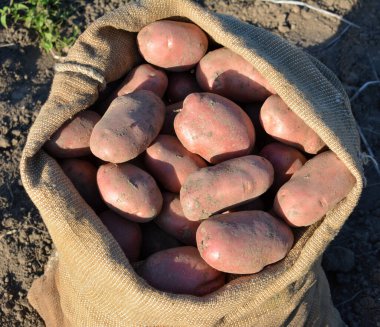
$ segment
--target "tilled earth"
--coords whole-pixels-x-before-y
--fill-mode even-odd
[[[380,177],[375,168],[374,160],[379,161],[380,119],[380,86],[373,82],[356,97],[355,93],[367,82],[379,80],[380,70],[380,2],[376,0],[361,1],[357,0],[309,0],[304,2],[335,13],[360,27],[351,26],[339,19],[296,5],[280,5],[262,1],[207,0],[198,2],[213,11],[233,15],[248,23],[260,26],[280,35],[318,58],[337,74],[349,95],[353,98],[352,109],[373,156],[365,156],[367,185],[359,205],[325,253],[323,264],[329,279],[334,303],[349,326],[380,326]],[[19,173],[19,160],[30,127],[47,97],[53,75],[54,59],[39,50],[33,34],[20,27],[6,30],[0,29],[0,242],[0,326],[44,326],[43,322],[26,300],[27,292],[33,280],[43,274],[44,265],[54,246],[40,216],[23,189]],[[86,1],[75,1],[78,11],[72,20],[84,28],[98,17],[127,1],[104,0]],[[6,5],[7,1],[0,1],[0,6]],[[370,153],[367,147],[363,146],[363,151]]]

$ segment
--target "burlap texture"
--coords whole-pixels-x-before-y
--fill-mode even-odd
[[[31,129],[21,160],[21,175],[26,190],[39,210],[57,249],[57,254],[51,258],[43,276],[35,281],[29,293],[29,300],[45,320],[47,326],[279,326],[339,326],[343,324],[337,311],[332,305],[327,281],[320,265],[320,258],[328,243],[334,238],[357,203],[362,190],[363,179],[359,151],[359,138],[348,99],[340,83],[330,71],[315,59],[271,33],[227,16],[212,13],[187,0],[146,0],[122,7],[96,21],[79,38],[64,63],[58,66],[49,97]],[[295,245],[285,260],[267,268],[259,274],[236,279],[219,291],[204,297],[169,294],[155,290],[136,275],[120,248],[92,210],[82,199],[56,162],[41,148],[46,140],[67,120],[96,101],[99,91],[107,83],[123,76],[136,62],[135,32],[151,22],[171,17],[184,17],[196,23],[217,42],[241,55],[262,73],[293,111],[312,127],[345,164],[358,181],[348,196],[318,224],[297,231]]]

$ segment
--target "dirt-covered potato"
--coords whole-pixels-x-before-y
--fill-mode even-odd
[[[281,187],[276,196],[273,208],[277,215],[283,218],[292,226],[308,226],[322,219],[325,214],[336,206],[341,200],[345,198],[354,186],[356,181],[354,177],[343,163],[332,151],[326,151],[318,155],[306,162],[304,166],[295,173],[290,180]]]
[[[216,93],[235,101],[242,102],[264,101],[269,96],[275,92],[262,75],[248,62],[241,56],[226,48],[220,48],[206,54],[198,64],[196,72],[196,76],[198,83],[204,91]]]
[[[94,165],[89,162],[85,160],[79,159],[65,159],[60,162],[61,167],[65,174],[66,174],[85,201],[92,207],[95,212],[97,212],[106,208],[104,203],[101,198],[97,185],[97,169]]]
[[[202,158],[195,154],[190,152],[185,148],[183,146],[175,136],[167,135],[159,135],[156,139],[146,151],[145,158],[145,165],[154,178],[160,182],[163,187],[167,190],[174,193],[179,193],[182,185],[188,176],[200,168],[208,166],[207,164]]]
[[[187,218],[195,221],[207,218],[213,214],[224,211],[231,207],[250,201],[264,193],[272,185],[274,172],[272,166],[268,160],[262,157],[251,155],[250,156],[242,157],[229,160],[211,167],[203,168],[194,173],[189,176],[182,187],[180,194],[180,199],[183,211]]]
[[[51,137],[45,144],[44,148],[53,156],[57,158],[73,158],[85,156],[91,154],[90,147],[90,137],[94,127],[101,118],[100,115],[93,111],[87,110],[79,113],[71,120],[62,125]]]
[[[163,195],[163,204],[162,211],[154,221],[159,227],[167,233],[173,236],[179,240],[183,243],[187,245],[196,245],[196,231],[200,224],[200,221],[192,221],[186,218],[183,212],[180,201],[179,196],[176,194],[165,192]]]
[[[168,78],[165,73],[161,70],[157,69],[149,64],[143,64],[134,68],[126,77],[119,88],[116,93],[117,96],[121,96],[139,90],[147,90],[151,91],[161,98],[162,98],[167,88],[168,84]]]
[[[196,153],[211,163],[218,163],[230,159],[250,154],[255,142],[255,131],[252,123],[247,114],[236,104],[230,100],[219,95],[210,93],[193,93],[186,97],[184,101],[182,110],[176,116],[174,122],[174,126],[177,137],[185,147],[191,152]]]
[[[208,47],[208,39],[205,33],[196,25],[191,23],[179,22],[167,20],[161,20],[150,24],[141,29],[137,36],[138,47],[142,55],[146,61],[154,65],[173,71],[180,72],[188,70],[196,65],[206,52]]]
[[[117,98],[112,103],[102,118],[95,126],[91,135],[90,142],[91,152],[99,158],[105,161],[116,163],[120,163],[128,161],[136,157],[144,151],[158,135],[163,125],[165,114],[165,106],[161,99],[151,91],[143,90],[139,90]]]
[[[108,207],[127,219],[138,222],[145,222],[151,220],[158,215],[161,210],[163,199],[160,191],[153,177],[141,169],[129,163],[125,163],[117,165],[110,163],[101,166],[98,170],[97,175],[97,182],[101,195]]]
[[[271,95],[264,103],[260,112],[260,120],[263,127],[267,133],[277,140],[311,154],[316,154],[325,148],[325,144],[314,130],[307,126],[305,122],[292,111],[278,95]]]
[[[225,284],[225,277],[224,273],[218,271],[206,264],[195,247],[185,246],[166,250],[156,253],[149,257],[142,265],[137,268],[137,273],[146,280],[148,284],[159,290],[177,294],[187,294],[199,296],[205,295],[217,290]]]
[[[303,154],[295,148],[279,143],[270,143],[263,148],[260,153],[260,156],[262,156],[270,161],[274,169],[274,181],[272,189],[277,192],[278,189],[291,178],[292,175],[304,165],[307,160]]]
[[[195,75],[188,72],[183,72],[179,73],[173,73],[169,74],[168,79],[168,86],[166,94],[166,98],[170,103],[174,103],[182,101],[191,93],[201,92],[201,89],[197,83]]]
[[[244,211],[218,215],[212,217],[207,220],[202,222],[197,231],[197,246],[203,259],[211,266],[220,271],[237,274],[250,274],[259,272],[267,265],[274,263],[284,258],[291,248],[293,243],[294,239],[291,229],[284,223],[280,220],[263,211]]]
[[[142,239],[141,229],[138,223],[130,221],[122,217],[111,210],[107,210],[99,214],[99,217],[118,243],[128,259],[132,262],[136,262],[139,258]]]

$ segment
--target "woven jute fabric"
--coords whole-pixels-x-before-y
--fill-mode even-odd
[[[26,190],[41,214],[56,247],[56,253],[50,259],[43,276],[33,283],[27,298],[49,326],[293,326],[337,326],[344,325],[337,311],[333,306],[327,281],[320,264],[322,252],[338,232],[357,203],[362,190],[363,182],[358,134],[348,98],[336,77],[318,61],[289,43],[265,30],[239,21],[232,17],[212,13],[189,0],[145,0],[124,6],[104,16],[92,24],[79,38],[62,64],[58,65],[49,97],[31,129],[21,160],[21,175]],[[198,25],[218,43],[232,50],[246,59],[267,79],[289,107],[317,132],[330,149],[335,152],[356,178],[356,185],[346,198],[319,223],[296,230],[296,243],[286,258],[257,274],[234,279],[217,292],[201,297],[163,293],[151,287],[135,273],[119,246],[94,212],[82,199],[55,161],[41,147],[63,123],[95,102],[105,85],[120,78],[139,61],[135,42],[136,34],[141,28],[154,21],[168,18],[189,20]]]

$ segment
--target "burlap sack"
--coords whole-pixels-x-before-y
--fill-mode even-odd
[[[29,300],[49,326],[293,326],[339,326],[344,324],[332,304],[328,284],[320,265],[320,258],[328,243],[334,238],[357,203],[363,184],[361,164],[359,158],[359,138],[348,99],[340,83],[330,71],[315,59],[273,34],[230,17],[209,12],[198,5],[186,0],[147,0],[125,6],[99,19],[84,32],[71,50],[64,64],[58,65],[50,95],[31,129],[21,162],[21,174],[25,188],[39,210],[57,249],[57,254],[51,258],[43,276],[34,282],[29,293]],[[81,198],[55,161],[41,149],[45,141],[70,117],[94,103],[105,84],[121,77],[135,64],[136,50],[134,39],[140,29],[153,21],[171,17],[184,17],[196,23],[217,42],[241,55],[262,73],[293,111],[312,127],[347,166],[357,180],[356,185],[347,197],[319,223],[307,228],[298,230],[295,246],[284,260],[267,268],[258,274],[234,280],[221,290],[205,297],[198,297],[163,293],[152,288],[136,275],[118,245],[91,209]]]

